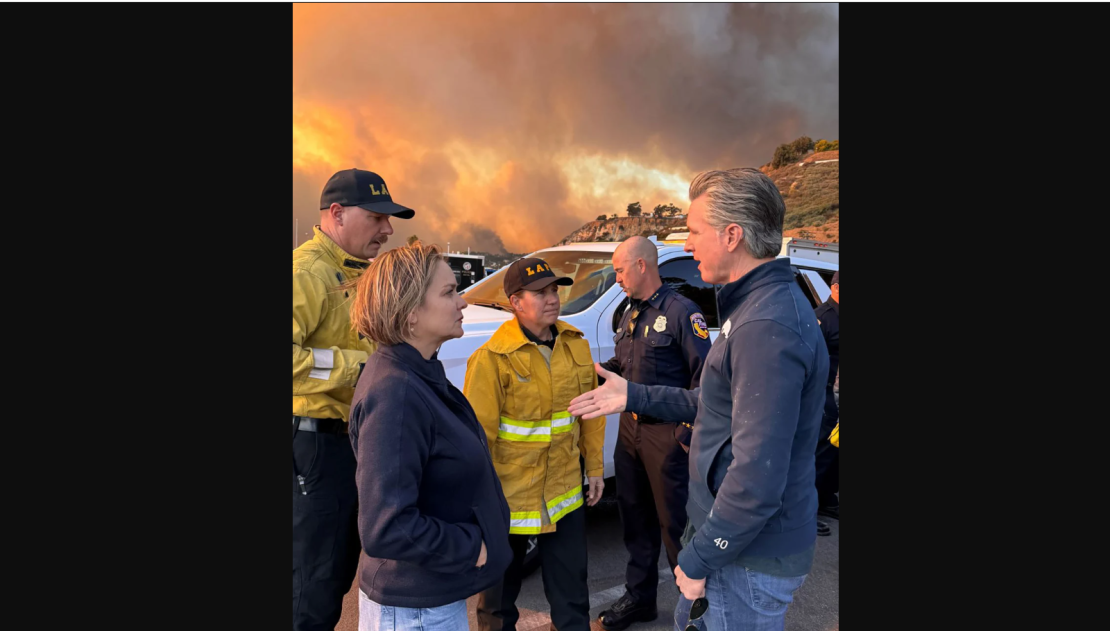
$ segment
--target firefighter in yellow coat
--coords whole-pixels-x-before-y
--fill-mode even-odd
[[[572,278],[557,276],[545,261],[531,257],[514,262],[505,273],[504,288],[516,318],[503,324],[468,360],[464,391],[486,432],[493,461],[510,508],[510,540],[515,556],[501,584],[481,593],[476,609],[480,631],[515,631],[519,613],[515,605],[523,577],[523,564],[528,536],[537,534],[543,581],[554,628],[560,631],[586,631],[590,628],[584,503],[595,505],[603,492],[603,451],[605,418],[583,421],[566,412],[571,399],[596,387],[597,380],[589,343],[579,330],[559,320],[560,308],[559,286],[573,284]],[[584,460],[590,491],[583,497],[583,473],[580,457]]]

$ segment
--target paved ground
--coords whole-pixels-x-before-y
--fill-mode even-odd
[[[787,613],[786,631],[834,631],[839,629],[839,521],[822,519],[830,524],[832,536],[818,538],[814,567]],[[624,573],[627,555],[622,542],[620,520],[615,502],[607,497],[598,506],[587,509],[589,567],[588,571],[594,631],[602,631],[595,619],[601,610],[623,593]],[[538,571],[525,580],[517,603],[522,613],[518,631],[539,631],[549,626],[548,607],[543,591],[541,575]],[[658,599],[660,618],[653,622],[633,625],[628,631],[668,631],[673,628],[672,616],[679,595],[665,557],[660,555],[661,581]],[[357,581],[344,600],[344,615],[336,631],[357,631],[357,615],[358,594]],[[476,629],[474,614],[476,597],[468,600],[471,629]]]

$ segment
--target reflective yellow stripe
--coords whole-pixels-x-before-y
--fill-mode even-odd
[[[504,440],[522,442],[550,442],[550,435],[545,434],[541,435],[527,436],[522,436],[511,432],[499,431],[498,433],[498,437]]]
[[[541,529],[541,513],[537,511],[532,512],[511,512],[510,531],[511,534],[539,534]]]
[[[551,426],[551,420],[529,421],[520,421],[500,416],[500,422],[498,436],[504,440],[530,442],[550,442]]]
[[[583,498],[581,488],[577,488],[558,497],[547,503],[547,507],[551,522],[555,523],[564,515],[583,505]]]
[[[552,434],[559,434],[572,431],[574,419],[567,411],[554,413],[551,419],[531,421],[522,421],[501,416],[498,437],[504,440],[527,442],[549,442]]]
[[[573,424],[574,418],[567,412],[561,412],[553,415],[551,423],[553,434],[565,433],[573,430]]]

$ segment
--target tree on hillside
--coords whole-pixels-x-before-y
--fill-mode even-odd
[[[669,203],[665,205],[657,205],[653,210],[653,216],[657,218],[668,217],[673,217],[681,211],[681,209]]]
[[[603,214],[596,217],[597,222],[598,221],[605,221],[606,219],[606,215]]]
[[[771,164],[773,168],[777,169],[787,165],[795,161],[798,158],[790,144],[784,144],[779,146],[776,150]]]
[[[636,202],[628,205],[626,210],[629,217],[640,217],[642,214],[642,210],[640,202]]]
[[[818,141],[815,145],[815,151],[820,152],[827,151],[838,150],[838,140],[830,141],[822,139]]]
[[[617,219],[617,215],[616,213],[612,213],[614,214],[610,215],[610,219]]]
[[[410,236],[407,240],[407,245],[411,245],[418,241],[419,241],[419,237],[415,234]]]
[[[810,150],[814,149],[815,145],[812,139],[807,136],[802,136],[791,143],[791,147],[795,155],[800,157]]]

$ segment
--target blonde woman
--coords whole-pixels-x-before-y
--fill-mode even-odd
[[[489,456],[486,436],[465,396],[448,381],[436,351],[444,341],[462,336],[462,311],[467,303],[457,294],[455,276],[436,248],[417,243],[379,255],[358,282],[350,317],[358,333],[377,342],[378,350],[367,360],[352,401],[350,436],[357,458],[356,480],[359,494],[358,530],[365,555],[360,567],[360,631],[419,629],[467,631],[466,598],[499,582],[511,559],[508,506]]]

